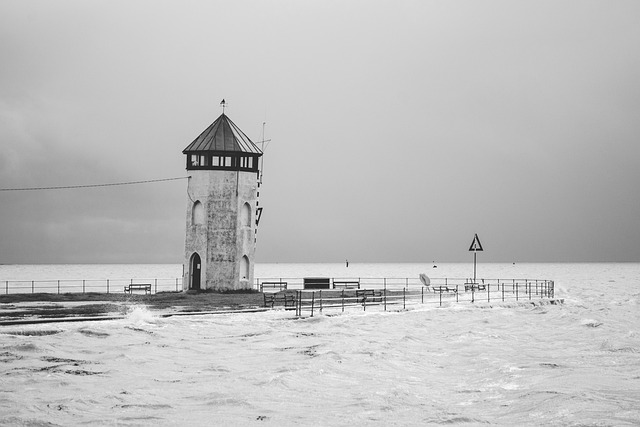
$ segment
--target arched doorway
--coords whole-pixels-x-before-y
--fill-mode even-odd
[[[197,290],[201,289],[201,260],[198,254],[194,253],[191,258],[190,267],[190,284],[189,289]]]

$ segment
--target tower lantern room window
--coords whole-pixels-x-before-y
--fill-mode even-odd
[[[259,163],[257,155],[247,155],[244,153],[239,153],[230,155],[227,153],[212,153],[196,153],[187,155],[187,169],[192,170],[204,169],[207,170],[236,170],[252,172],[257,172]]]

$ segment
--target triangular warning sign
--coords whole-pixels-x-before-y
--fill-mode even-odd
[[[484,251],[480,242],[477,234],[475,234],[471,245],[469,249],[469,251]]]

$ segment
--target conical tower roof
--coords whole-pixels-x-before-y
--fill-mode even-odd
[[[248,136],[243,132],[223,113],[209,126],[188,146],[183,150],[183,154],[210,152],[225,153],[229,153],[233,152],[240,153],[248,153],[262,155],[262,151],[250,140]]]

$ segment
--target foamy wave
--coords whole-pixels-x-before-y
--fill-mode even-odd
[[[159,319],[156,315],[151,312],[146,306],[137,305],[133,305],[128,307],[126,315],[126,320],[132,323],[156,323]]]

